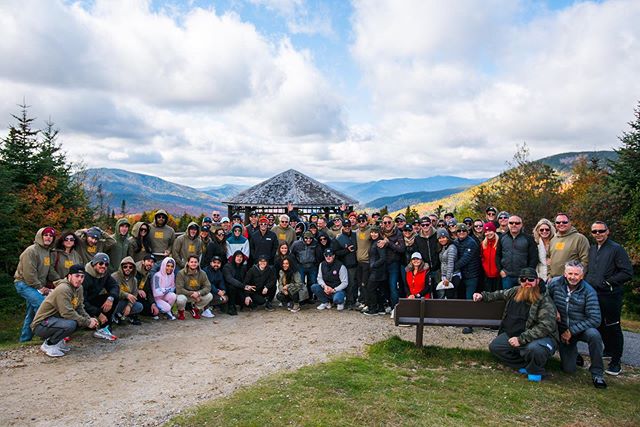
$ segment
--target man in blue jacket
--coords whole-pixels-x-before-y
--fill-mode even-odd
[[[563,371],[573,374],[576,370],[577,342],[582,341],[588,343],[591,362],[590,370],[595,388],[607,388],[606,383],[603,378],[603,344],[601,336],[597,329],[601,321],[601,314],[597,295],[594,289],[584,280],[584,267],[579,261],[573,260],[565,264],[564,276],[554,278],[549,284],[548,292],[555,304],[558,311],[557,319],[560,336],[559,350]]]

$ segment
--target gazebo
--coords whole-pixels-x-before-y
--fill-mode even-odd
[[[299,215],[307,215],[314,212],[327,215],[340,212],[341,205],[346,205],[348,210],[352,210],[358,201],[293,169],[289,169],[262,182],[242,192],[223,203],[227,204],[229,217],[236,213],[243,213],[246,222],[251,211],[255,211],[261,214],[280,214],[287,213],[288,203],[292,204]]]

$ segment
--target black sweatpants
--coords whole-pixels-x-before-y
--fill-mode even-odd
[[[614,294],[598,294],[602,319],[602,323],[598,329],[602,337],[604,345],[604,352],[611,355],[611,363],[620,363],[623,351],[624,339],[620,321],[621,313],[623,302],[623,296],[621,292]]]

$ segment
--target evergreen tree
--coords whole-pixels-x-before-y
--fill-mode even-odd
[[[37,138],[39,131],[31,128],[35,118],[28,117],[27,111],[29,107],[24,102],[18,106],[21,108],[21,115],[11,115],[18,123],[9,127],[8,136],[2,139],[0,146],[0,164],[4,165],[11,176],[15,185],[15,189],[19,190],[37,181],[35,163],[34,159],[37,157],[38,142]]]

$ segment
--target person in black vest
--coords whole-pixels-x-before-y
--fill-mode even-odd
[[[314,294],[320,303],[317,307],[318,310],[330,309],[333,303],[337,305],[337,310],[344,310],[345,292],[348,285],[348,273],[347,269],[341,262],[337,260],[334,251],[329,248],[324,250],[324,261],[320,263],[316,284],[312,285],[311,289]]]

